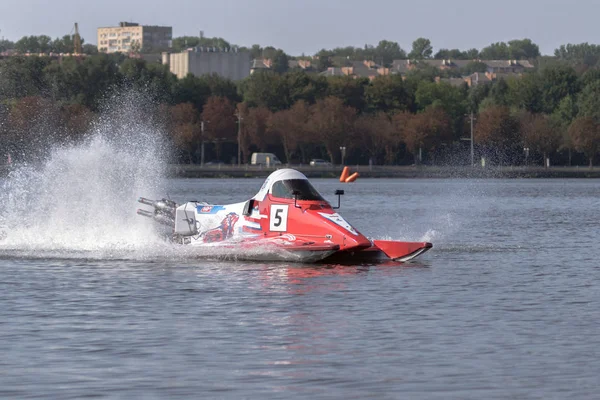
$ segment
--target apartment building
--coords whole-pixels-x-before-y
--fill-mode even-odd
[[[184,51],[180,53],[173,53],[163,52],[162,57],[162,63],[169,65],[170,71],[180,79],[185,77],[189,73],[198,76],[214,73],[226,78],[233,80],[240,80],[245,78],[250,75],[251,63],[250,52],[246,51],[239,51],[236,49],[222,49],[211,47],[196,47]]]
[[[141,51],[142,49],[146,52],[160,52],[170,48],[172,39],[172,27],[162,26],[150,26],[129,22],[120,22],[119,27],[102,27],[97,29],[97,35],[98,51],[108,53],[122,52],[124,53]]]

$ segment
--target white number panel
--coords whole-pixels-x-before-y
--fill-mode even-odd
[[[271,205],[270,212],[270,231],[279,232],[287,232],[288,212],[288,205],[279,205],[273,204],[275,205]]]

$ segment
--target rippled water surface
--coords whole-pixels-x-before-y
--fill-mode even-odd
[[[94,219],[65,212],[48,216],[33,207],[21,218],[29,228],[0,243],[0,398],[286,398],[536,399],[597,399],[600,388],[600,314],[599,257],[600,183],[596,180],[362,180],[350,185],[316,179],[313,184],[332,202],[334,189],[345,188],[341,214],[369,237],[431,241],[435,247],[416,262],[399,266],[373,265],[346,266],[235,262],[200,259],[152,241],[144,242],[144,226],[130,228],[141,219],[110,216],[111,205],[83,210]],[[257,191],[263,180],[197,180],[169,180],[163,185],[174,200],[204,200],[217,204],[247,199]],[[134,215],[136,204],[114,206]]]

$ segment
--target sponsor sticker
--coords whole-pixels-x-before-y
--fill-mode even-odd
[[[197,208],[197,212],[201,214],[215,214],[219,212],[220,211],[225,210],[225,206],[204,205],[206,206],[198,206]]]
[[[358,232],[341,216],[337,213],[333,213],[331,214],[319,212],[318,214],[339,226],[345,229],[354,235],[358,235]]]

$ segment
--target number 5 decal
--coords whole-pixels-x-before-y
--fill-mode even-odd
[[[281,232],[287,232],[288,209],[288,205],[271,205],[270,214],[270,231]]]

